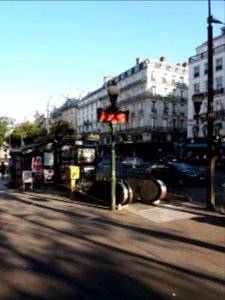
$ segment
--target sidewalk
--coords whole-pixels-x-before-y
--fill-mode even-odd
[[[4,178],[0,178],[0,190],[4,189],[8,189],[8,184],[10,180],[9,176],[7,174]]]
[[[205,211],[202,207],[190,203],[178,201],[162,202],[154,206],[145,205],[137,202],[116,211],[109,211],[106,207],[95,205],[79,197],[70,200],[65,194],[50,190],[22,192],[2,189],[0,193],[0,274],[1,278],[0,289],[0,299],[9,300],[19,299],[40,300],[83,299],[87,300],[112,299],[124,300],[143,299],[162,300],[174,298],[184,300],[196,299],[213,300],[223,300],[225,295],[225,229],[225,216],[214,212]]]

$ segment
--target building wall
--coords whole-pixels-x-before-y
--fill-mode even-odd
[[[188,75],[188,65],[185,63],[181,65],[172,65],[167,63],[165,57],[162,57],[158,60],[144,60],[141,58],[137,58],[135,66],[127,70],[115,77],[120,93],[118,100],[118,105],[120,110],[128,110],[130,114],[129,124],[118,124],[117,131],[119,135],[126,134],[131,140],[146,142],[154,140],[155,132],[153,135],[151,131],[162,132],[165,140],[170,141],[174,129],[180,129],[186,132]],[[110,106],[109,98],[107,93],[107,89],[110,84],[111,76],[105,76],[102,87],[83,98],[80,102],[77,128],[80,133],[100,131],[102,138],[101,142],[104,144],[110,143],[110,129],[109,124],[99,124],[97,121],[97,108],[106,108]]]
[[[208,55],[207,51],[208,51],[207,43],[204,43],[196,48],[196,55],[189,58],[189,85],[188,108],[188,138],[192,139],[198,136],[203,137],[207,135],[207,96],[208,88],[207,84],[208,74],[207,70]],[[225,134],[225,26],[221,30],[221,35],[213,39],[213,49],[214,47],[213,61],[214,95],[213,110],[214,108],[214,126],[217,127],[221,126],[220,131],[215,128],[214,132],[215,136],[218,133],[224,136]],[[193,103],[192,98],[195,93],[204,93],[204,98],[201,106],[199,118],[199,131],[197,132],[195,131],[196,127],[196,120],[195,116],[196,114]]]

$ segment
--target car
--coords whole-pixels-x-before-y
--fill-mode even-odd
[[[125,167],[131,167],[135,168],[136,167],[141,167],[145,165],[143,164],[145,164],[143,159],[138,157],[130,157],[126,158],[126,159],[122,161],[122,166]]]
[[[187,164],[182,162],[176,162],[160,162],[152,165],[147,169],[146,170],[147,175],[152,178],[161,180],[168,186],[176,186],[174,185],[183,186],[202,186],[206,184],[206,172],[203,170],[198,169]]]

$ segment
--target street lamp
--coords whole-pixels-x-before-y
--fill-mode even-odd
[[[196,116],[196,121],[198,133],[199,136],[199,114],[200,110],[204,97],[204,93],[197,93],[192,96],[192,100],[194,105]]]
[[[116,165],[115,144],[115,134],[117,122],[116,121],[112,121],[111,123],[110,121],[111,131],[111,210],[113,210],[115,209],[116,201]],[[107,91],[110,99],[111,105],[111,110],[115,112],[117,111],[117,109],[116,105],[117,99],[120,93],[116,83],[114,80],[112,80],[112,84],[108,89]]]
[[[207,176],[208,180],[207,185],[207,204],[206,209],[213,211],[215,210],[215,147],[213,139],[214,114],[213,109],[214,94],[213,85],[213,34],[212,23],[217,23],[224,24],[218,20],[214,19],[211,13],[211,4],[210,0],[208,0],[208,20],[207,18],[208,24],[208,83],[208,100],[207,119],[207,123],[208,127],[207,128],[208,132],[207,139],[207,163],[208,161]]]
[[[50,101],[53,97],[57,96],[61,96],[65,98],[67,100],[68,98],[62,94],[59,93],[51,96],[50,96],[47,102],[47,110],[46,123],[47,133],[49,136],[50,130],[50,111],[49,107]]]

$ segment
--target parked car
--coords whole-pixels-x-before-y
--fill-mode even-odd
[[[136,157],[128,157],[128,158],[122,161],[122,166],[127,167],[139,167],[144,166],[144,160],[142,158]]]
[[[165,184],[169,186],[182,185],[188,185],[201,186],[206,184],[206,172],[191,166],[185,163],[179,162],[161,162],[154,164],[147,169],[146,170],[147,175],[156,179],[158,179],[162,180]]]

